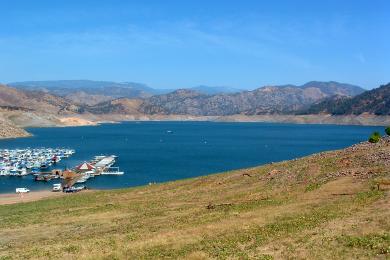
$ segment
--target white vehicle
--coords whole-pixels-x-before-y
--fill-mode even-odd
[[[53,184],[52,192],[53,190],[53,192],[57,192],[62,190],[62,186],[59,182],[58,184]]]
[[[26,193],[30,192],[30,190],[26,188],[16,188],[16,193]]]

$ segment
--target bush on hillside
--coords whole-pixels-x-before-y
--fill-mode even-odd
[[[379,141],[381,137],[381,136],[379,132],[374,132],[369,138],[369,142],[371,143],[375,143],[379,142]]]
[[[390,126],[385,129],[386,134],[390,136]]]

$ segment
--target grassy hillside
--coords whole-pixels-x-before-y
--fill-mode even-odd
[[[384,259],[390,257],[390,208],[389,193],[386,189],[378,190],[375,182],[390,178],[390,139],[376,144],[363,143],[344,150],[318,154],[300,159],[198,178],[137,188],[111,191],[100,191],[85,193],[21,204],[0,206],[0,256],[5,259],[46,258],[71,258],[104,259],[126,258],[133,259],[170,258],[204,259],[215,258],[251,259],[294,258],[322,259],[339,258],[374,258]]]

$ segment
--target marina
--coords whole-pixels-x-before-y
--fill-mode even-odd
[[[81,186],[74,186],[77,184],[85,184],[91,178],[101,175],[122,175],[125,173],[119,170],[119,167],[112,167],[116,162],[117,156],[113,155],[107,156],[103,155],[95,156],[91,161],[82,163],[68,170],[68,167],[62,168],[55,168],[60,161],[68,158],[75,154],[75,150],[71,149],[51,148],[35,148],[33,149],[28,148],[24,149],[4,149],[0,150],[0,176],[17,177],[32,175],[34,182],[43,182],[48,183],[59,178],[60,183],[56,183],[52,184],[52,191],[77,192],[87,188],[85,185]],[[25,188],[16,188],[16,192],[21,194],[21,190],[30,190]]]
[[[15,150],[4,149],[0,150],[0,176],[24,176],[30,174],[39,173],[43,170],[49,168],[49,167],[58,163],[64,158],[68,158],[73,155],[75,151],[71,149],[66,149],[38,148],[32,149],[26,148],[28,149],[13,149]]]

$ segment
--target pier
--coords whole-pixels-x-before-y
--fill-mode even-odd
[[[86,183],[88,179],[93,178],[96,176],[105,175],[123,175],[124,172],[119,171],[119,167],[112,167],[116,162],[117,156],[113,155],[107,156],[102,155],[100,156],[95,156],[94,159],[88,162],[85,162],[77,166],[72,170],[65,171],[62,175],[63,180],[64,178],[63,184],[64,192],[73,187],[77,184],[82,184]]]

